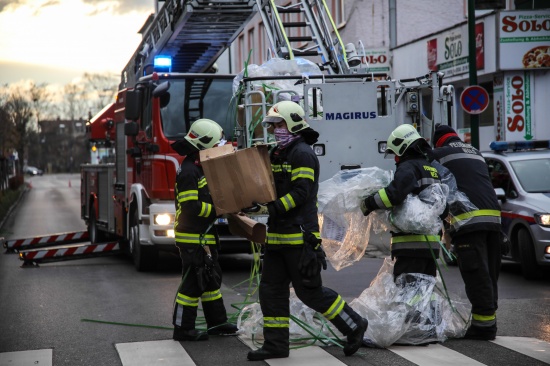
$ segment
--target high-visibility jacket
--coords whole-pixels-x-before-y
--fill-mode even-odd
[[[391,209],[402,204],[410,193],[417,195],[432,184],[441,183],[439,175],[436,168],[429,163],[422,155],[402,156],[396,164],[396,170],[392,182],[385,188],[379,190],[374,196],[374,201],[378,209]],[[434,254],[438,257],[440,235],[429,235],[401,232],[391,232],[391,250],[392,256],[409,256],[416,257],[431,258]]]
[[[196,154],[186,156],[177,173],[175,189],[175,197],[176,215],[174,224],[175,238],[176,244],[197,244],[214,245],[219,241],[214,226],[207,230],[216,219],[216,214],[208,188],[205,176],[202,168],[196,158]]]
[[[317,213],[317,196],[319,185],[319,162],[311,147],[301,137],[283,149],[276,148],[271,154],[271,165],[278,199],[273,202],[273,206],[276,212],[276,217],[269,216],[267,245],[279,245],[292,246],[304,244],[303,231],[309,231],[319,238],[319,227]]]
[[[501,231],[500,206],[490,178],[487,165],[481,153],[470,145],[463,142],[457,137],[451,137],[445,141],[442,147],[435,148],[432,152],[434,158],[453,173],[459,191],[463,192],[477,209],[473,210],[467,210],[464,205],[451,205],[450,210],[452,217],[449,230],[451,236],[480,230]]]

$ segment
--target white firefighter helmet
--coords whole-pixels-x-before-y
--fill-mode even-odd
[[[409,147],[416,141],[420,139],[423,139],[417,131],[412,125],[408,124],[402,124],[392,131],[390,135],[387,140],[387,143],[385,155],[386,157],[390,152],[398,156],[402,156]]]
[[[270,123],[275,123],[285,121],[288,129],[291,133],[295,133],[309,127],[304,118],[305,113],[302,107],[297,103],[290,101],[281,101],[272,106],[263,120],[261,124],[265,127],[268,127]]]
[[[223,130],[219,124],[212,120],[208,119],[197,119],[191,126],[186,136],[184,137],[188,142],[199,150],[207,149],[213,147],[219,143],[223,136]]]

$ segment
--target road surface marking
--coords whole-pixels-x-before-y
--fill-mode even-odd
[[[130,343],[120,343],[115,345],[123,366],[147,366],[158,365],[169,366],[173,365],[182,366],[192,366],[196,365],[178,341],[170,340],[163,340],[159,341],[136,342]]]
[[[52,349],[43,349],[41,350],[32,350],[16,352],[12,352],[0,353],[0,365],[19,366],[33,365],[48,366],[53,366],[53,353]]]
[[[497,336],[497,338],[492,342],[499,345],[528,356],[536,359],[542,362],[549,363],[550,365],[550,343],[535,338],[521,337],[503,337]]]
[[[387,349],[409,361],[421,366],[439,366],[443,365],[448,366],[462,366],[466,365],[471,366],[477,366],[486,365],[439,344],[431,344],[427,346],[391,346]]]

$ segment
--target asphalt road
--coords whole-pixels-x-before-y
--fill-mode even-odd
[[[21,268],[22,263],[16,254],[1,253],[0,259],[0,366],[20,364],[5,361],[16,352],[34,350],[51,350],[52,365],[130,365],[122,360],[121,345],[169,341],[171,337],[172,302],[181,277],[179,258],[169,254],[161,255],[156,271],[144,273],[136,271],[128,257],[116,256],[47,263],[31,268]],[[80,214],[79,175],[46,175],[28,179],[32,186],[1,229],[0,236],[13,239],[65,232],[85,230]],[[433,365],[437,364],[536,365],[547,364],[530,356],[526,356],[506,346],[491,342],[450,339],[442,344],[425,347],[407,347],[403,355],[399,348],[381,349],[362,348],[354,357],[344,357],[338,346],[323,348],[323,361],[316,365],[333,365],[327,360],[336,360],[341,365]],[[500,296],[498,316],[499,337],[502,341],[532,339],[549,355],[550,329],[550,296],[549,277],[539,281],[525,281],[517,265],[504,262],[500,280]],[[224,255],[220,260],[224,270],[224,285],[222,289],[228,314],[235,316],[244,303],[256,301],[255,285],[249,285],[252,257],[246,254]],[[181,346],[195,365],[243,365],[249,347],[236,337],[211,337],[209,342],[187,343],[182,341]],[[349,303],[370,285],[380,269],[383,258],[365,258],[339,272],[330,267],[323,275],[325,285],[337,290]],[[450,293],[465,299],[463,285],[457,267],[442,268],[444,281]],[[453,352],[467,359],[454,364],[449,358],[440,359],[438,363],[428,363],[440,349]],[[415,349],[421,353],[421,362],[408,355]],[[293,365],[289,358],[279,365]],[[151,364],[172,365],[166,361]]]

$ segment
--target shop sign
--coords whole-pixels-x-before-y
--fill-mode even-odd
[[[534,138],[533,134],[534,128],[532,123],[531,108],[531,100],[532,90],[530,73],[521,71],[519,72],[510,72],[505,74],[504,79],[504,95],[505,103],[504,110],[505,132],[506,141],[515,141],[530,140]]]
[[[440,71],[444,72],[446,77],[467,73],[469,69],[468,54],[469,56],[468,39],[468,29],[467,24],[437,36],[437,38],[430,39],[427,43],[428,63],[428,69],[432,71]],[[484,69],[484,23],[480,22],[475,25],[476,48],[476,69]]]
[[[499,48],[499,62],[501,70],[537,69],[546,68],[550,68],[550,10],[546,9],[532,11],[504,11],[499,13],[499,32],[498,36]]]
[[[504,120],[503,122],[504,114],[504,97],[503,78],[503,74],[496,74],[493,79],[493,109],[495,121],[495,128],[494,135],[495,141],[504,141],[505,137]]]
[[[368,72],[375,72],[373,73],[382,72],[389,73],[391,69],[390,66],[390,53],[389,49],[384,48],[380,49],[360,49],[360,48],[356,50],[358,55],[361,59],[362,64],[361,67],[364,68],[368,68]]]

